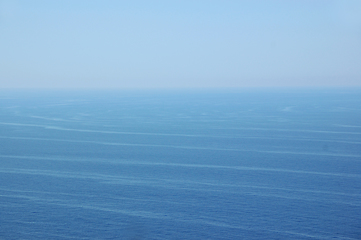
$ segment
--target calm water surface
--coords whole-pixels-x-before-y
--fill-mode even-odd
[[[339,89],[308,90],[253,90],[234,92],[65,92],[24,92],[0,93],[0,239],[361,239],[361,90]]]

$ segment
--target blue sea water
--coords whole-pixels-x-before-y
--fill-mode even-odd
[[[97,91],[48,92],[42,91],[0,93],[0,239],[361,239],[361,89],[278,89],[272,90],[204,91],[131,91]]]

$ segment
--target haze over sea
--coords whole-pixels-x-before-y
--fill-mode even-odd
[[[31,91],[0,93],[0,239],[361,239],[361,89],[291,89],[220,91]]]

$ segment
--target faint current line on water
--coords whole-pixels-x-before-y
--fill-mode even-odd
[[[301,138],[279,137],[270,137],[248,136],[236,136],[216,135],[218,136],[210,135],[183,135],[173,134],[168,136],[193,137],[203,137],[218,138],[222,138],[243,139],[256,139],[271,140],[298,141],[302,141],[321,142],[340,143],[357,144],[361,144],[361,142],[348,141],[340,140],[317,139],[305,138]],[[47,138],[25,137],[18,137],[4,136],[0,136],[0,138],[2,138],[7,139],[5,138],[13,139],[34,140],[43,140],[66,141],[70,141],[72,140],[62,139],[51,139]],[[141,135],[144,133],[130,133],[132,132],[124,133],[120,133],[118,134]],[[147,135],[158,135],[160,134],[147,133]],[[161,136],[165,136],[167,135],[163,135]]]
[[[142,147],[146,147],[169,148],[184,149],[195,150],[199,150],[222,151],[227,151],[250,152],[266,153],[275,154],[281,154],[304,155],[327,156],[338,157],[344,157],[361,158],[361,155],[345,154],[326,153],[306,152],[299,152],[283,151],[263,150],[247,149],[225,148],[216,148],[200,147],[184,146],[170,145],[148,144],[125,143],[105,142],[93,141],[69,140],[59,139],[37,138],[33,138],[5,137],[6,138],[12,138],[26,140],[50,141],[66,142],[79,143],[85,143],[105,145],[118,146]],[[4,138],[4,137],[0,137],[0,138]]]
[[[323,133],[340,134],[350,134],[361,135],[361,132],[346,132],[334,131],[316,130],[298,129],[287,129],[269,128],[265,128],[247,127],[240,127],[236,128],[213,128],[216,129],[221,129],[226,130],[224,129],[233,130],[250,130],[269,131],[273,131],[292,132],[306,132],[319,133]]]
[[[268,232],[272,232],[289,235],[306,237],[316,239],[334,239],[334,237],[326,233],[328,235],[314,235],[306,233],[285,230],[281,230],[265,228],[257,228],[231,224],[225,222],[219,221],[215,221],[205,216],[201,216],[200,220],[196,220],[187,219],[187,216],[183,214],[168,214],[157,212],[146,211],[136,210],[129,210],[116,208],[112,208],[100,206],[90,205],[82,203],[70,203],[67,201],[56,199],[49,200],[49,199],[31,196],[19,195],[0,195],[1,196],[6,196],[27,199],[39,203],[60,206],[71,208],[78,208],[99,211],[115,213],[124,215],[129,216],[140,217],[150,219],[167,219],[173,221],[179,222],[183,222],[195,224],[204,224],[212,226],[225,228],[236,229],[240,229],[249,231]],[[353,238],[345,237],[341,237],[338,239],[343,239],[356,240]]]
[[[181,136],[204,137],[212,137],[212,135],[204,135],[182,134],[178,134],[156,133],[149,133],[129,132],[107,131],[94,130],[84,129],[78,129],[66,128],[55,126],[44,125],[30,124],[10,123],[4,122],[0,122],[0,124],[5,125],[19,126],[38,127],[49,129],[65,131],[91,132],[97,133],[118,134],[126,134],[145,135],[149,135],[172,136]],[[290,129],[286,129],[264,128],[258,128],[249,127],[245,128],[230,128],[228,129],[241,130],[250,130],[271,131],[294,132],[306,132],[321,133],[340,134],[344,134],[361,135],[361,132],[342,132],[334,131],[312,130]]]
[[[189,164],[175,164],[172,166],[182,167],[203,168],[226,169],[230,170],[247,171],[253,171],[276,172],[288,173],[305,174],[318,175],[331,176],[340,177],[357,178],[361,178],[360,174],[335,173],[325,172],[317,172],[311,171],[295,170],[275,168],[264,168],[256,167],[234,166],[223,166],[211,165]],[[71,172],[63,172],[47,170],[33,170],[29,169],[7,168],[0,168],[0,172],[7,172],[6,169],[10,172],[16,173],[16,169],[21,172],[23,171],[26,173],[32,174],[36,174],[42,172],[45,174],[48,173],[51,175],[56,175],[63,176],[66,173],[70,174],[71,176],[75,174]],[[85,178],[94,177],[90,174],[85,173],[85,174],[76,175],[76,177]],[[117,178],[117,176],[100,174],[95,174],[100,177],[111,178]],[[153,164],[156,165],[168,165],[161,163],[159,164]],[[0,157],[7,157],[1,155]],[[111,180],[113,179],[108,179]]]
[[[195,137],[214,137],[211,135],[203,135],[185,134],[181,134],[161,133],[150,133],[134,132],[130,132],[110,131],[93,130],[85,129],[75,129],[65,128],[54,126],[43,125],[29,124],[9,123],[0,122],[0,124],[5,125],[20,126],[35,127],[39,127],[41,128],[54,130],[67,131],[87,132],[94,133],[117,134],[139,135],[149,135],[170,136],[174,136]],[[220,136],[215,136],[218,137]]]

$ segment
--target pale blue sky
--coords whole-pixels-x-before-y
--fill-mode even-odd
[[[10,0],[0,2],[0,88],[168,88],[210,88],[301,86],[361,86],[361,0],[288,0],[278,1],[184,0],[162,1],[138,0],[126,1],[90,0],[30,1]]]

